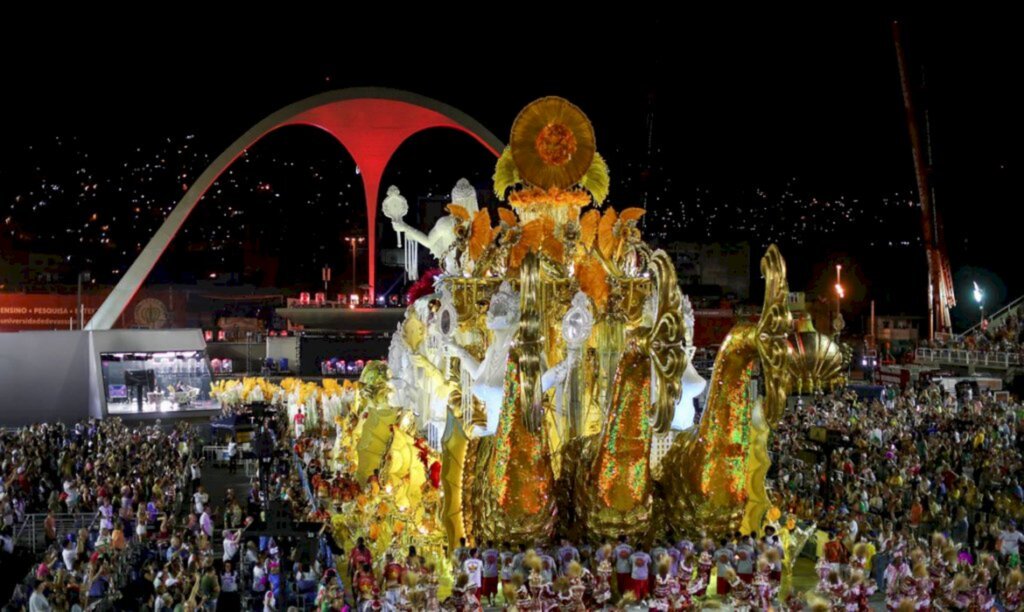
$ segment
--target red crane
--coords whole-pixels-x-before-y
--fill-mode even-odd
[[[934,340],[935,333],[949,333],[951,329],[950,310],[956,303],[949,260],[947,255],[941,219],[934,203],[934,196],[928,179],[932,171],[930,160],[925,158],[916,113],[914,107],[899,22],[893,21],[892,30],[911,145],[920,204],[923,239],[927,259],[929,276],[928,283],[929,341]]]

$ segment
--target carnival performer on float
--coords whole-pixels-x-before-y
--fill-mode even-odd
[[[386,215],[391,219],[393,230],[405,236],[408,245],[410,241],[424,245],[441,264],[447,274],[460,274],[462,270],[462,263],[458,254],[453,247],[457,243],[455,230],[460,220],[450,213],[437,220],[428,234],[406,224],[402,219],[408,207],[396,186],[390,186],[383,205]],[[456,184],[451,193],[452,204],[459,206],[471,215],[479,210],[476,191],[466,178],[461,178]]]
[[[465,348],[452,341],[447,344],[448,353],[459,358],[463,368],[467,371],[472,382],[470,389],[473,395],[485,405],[486,425],[475,425],[469,433],[473,437],[491,436],[496,433],[504,397],[505,378],[510,352],[519,330],[520,314],[520,302],[518,294],[506,280],[491,298],[486,317],[486,328],[492,332],[492,340],[482,359],[478,360]],[[566,377],[567,364],[563,362],[543,373],[540,390],[544,393]]]
[[[423,326],[423,337],[416,349],[409,353],[408,361],[413,367],[400,378],[401,382],[394,385],[394,389],[403,391],[404,399],[399,395],[399,401],[409,402],[403,407],[414,406],[421,426],[427,421],[440,419],[445,413],[449,395],[457,386],[446,377],[446,358],[444,347],[447,340],[440,328],[440,317],[438,313],[441,306],[441,299],[435,294],[415,300],[413,307]]]
[[[675,406],[671,428],[675,431],[683,431],[693,426],[695,418],[695,409],[694,400],[702,394],[707,386],[707,382],[698,372],[694,364],[693,357],[696,351],[696,347],[691,345],[686,348],[687,366],[683,373],[681,383],[681,395]],[[689,298],[690,297],[683,295],[683,308],[684,324],[688,330],[694,330],[695,318],[695,313]]]

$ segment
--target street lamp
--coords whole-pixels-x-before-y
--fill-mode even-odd
[[[841,301],[845,296],[845,292],[841,282],[841,264],[836,264],[836,282],[834,286],[836,297],[836,314],[833,325],[834,331],[837,336],[841,332],[843,325],[841,314]]]
[[[352,294],[359,294],[356,279],[356,264],[357,246],[365,242],[366,238],[362,236],[350,236],[343,239],[351,245],[352,261]]]
[[[84,307],[82,298],[83,290],[82,288],[83,282],[91,282],[91,273],[87,271],[80,271],[77,276],[77,299],[76,312],[78,319],[78,329],[84,329]]]
[[[984,325],[984,306],[983,304],[984,294],[983,292],[975,280],[973,283],[973,298],[978,304],[980,311],[981,318],[980,320],[980,324]]]
[[[331,269],[329,265],[324,265],[322,269],[322,278],[324,290],[324,294],[326,295],[328,291],[328,284],[331,279]]]

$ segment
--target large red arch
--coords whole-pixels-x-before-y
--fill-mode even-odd
[[[360,170],[366,199],[369,255],[369,281],[371,297],[375,289],[376,247],[376,214],[381,178],[388,163],[399,146],[414,134],[436,127],[456,129],[470,135],[497,157],[505,145],[479,123],[461,111],[432,99],[403,91],[378,88],[352,88],[320,94],[288,106],[269,116],[242,135],[207,168],[193,184],[88,323],[85,329],[110,329],[141,286],[188,216],[218,177],[246,150],[269,133],[286,126],[307,125],[319,128],[332,135],[352,156]]]

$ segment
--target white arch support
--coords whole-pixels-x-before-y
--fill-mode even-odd
[[[191,186],[138,256],[85,327],[89,330],[110,329],[138,291],[171,241],[210,186],[244,151],[272,131],[288,125],[311,125],[328,131],[347,149],[360,168],[367,200],[368,240],[370,253],[369,282],[372,292],[375,279],[375,222],[379,181],[384,168],[399,145],[415,133],[434,127],[454,128],[467,133],[497,156],[505,145],[481,124],[458,109],[429,98],[405,91],[382,88],[350,88],[323,93],[297,102],[275,112],[248,130],[213,161]]]

